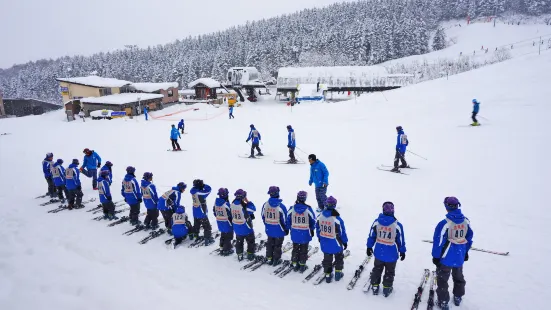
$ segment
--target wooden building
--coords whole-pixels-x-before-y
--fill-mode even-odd
[[[60,105],[47,102],[41,100],[24,98],[3,98],[3,104],[4,112],[7,116],[11,115],[19,117],[30,115],[40,115],[46,112],[62,109],[63,107]]]
[[[163,108],[162,100],[164,96],[160,94],[132,93],[123,93],[114,95],[99,97],[93,97],[83,98],[79,100],[81,103],[86,116],[90,116],[90,112],[100,110],[125,111],[127,116],[133,116],[142,114],[144,106],[147,106],[150,111],[159,110]]]

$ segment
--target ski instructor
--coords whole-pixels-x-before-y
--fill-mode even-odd
[[[311,166],[310,169],[310,174],[309,185],[315,184],[315,190],[316,198],[318,205],[318,212],[324,211],[324,204],[327,198],[326,196],[328,184],[329,173],[324,163],[317,159],[316,154],[311,154],[307,157]]]

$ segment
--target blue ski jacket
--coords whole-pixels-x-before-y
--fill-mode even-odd
[[[316,223],[316,231],[320,244],[322,252],[326,254],[335,254],[340,253],[344,250],[343,246],[348,243],[348,240],[344,224],[344,222],[337,211],[333,209],[326,209],[318,216]]]
[[[269,200],[263,205],[262,210],[262,219],[264,223],[265,227],[265,231],[268,237],[272,237],[277,238],[284,237],[288,234],[287,223],[286,225],[287,215],[287,207],[283,204],[281,199],[277,198],[269,198]]]
[[[126,174],[123,181],[122,180],[121,194],[126,200],[129,205],[139,204],[142,200],[142,194],[138,182],[133,174]]]
[[[399,253],[406,253],[405,237],[403,227],[394,216],[383,215],[382,212],[372,225],[366,244],[368,248],[374,248],[374,255],[378,260],[391,263],[397,261],[399,257]]]
[[[51,175],[52,175],[55,186],[64,186],[65,184],[65,168],[60,164],[56,162],[57,163],[54,163],[52,168],[51,171]]]
[[[81,168],[86,168],[86,170],[97,170],[99,164],[101,167],[101,157],[94,151],[93,150],[91,156],[85,155],[82,163]]]
[[[254,144],[258,144],[259,143],[261,139],[261,136],[257,129],[253,127],[250,131],[250,132],[246,141],[247,142],[252,139],[252,143]]]
[[[178,137],[182,138],[181,137],[180,133],[177,128],[173,127],[171,130],[170,138],[174,140],[180,138]]]
[[[110,189],[110,183],[108,179],[103,177],[104,176],[100,176],[97,180],[98,184],[98,191],[101,204],[102,203],[108,202],[110,197],[112,200],[112,195]]]
[[[176,208],[176,212],[172,215],[172,231],[174,238],[181,238],[187,236],[189,229],[190,224],[184,207]]]
[[[184,128],[185,124],[184,125],[184,121],[185,120],[181,119],[178,124],[178,129],[180,129]]]
[[[218,228],[220,232],[225,233],[233,232],[233,228],[231,210],[230,204],[227,200],[220,198],[216,198],[214,207],[213,208],[213,212],[216,218]]]
[[[448,212],[445,219],[438,223],[435,229],[433,240],[432,256],[435,258],[440,258],[440,263],[449,267],[462,267],[464,260],[466,254],[472,246],[472,239],[474,234],[470,226],[470,221],[462,213],[460,209],[455,209],[455,210]]]
[[[67,190],[73,190],[80,186],[81,186],[80,178],[80,172],[78,168],[78,165],[74,164],[70,164],[66,170],[65,172],[66,186]]]
[[[240,199],[236,199],[231,203],[232,222],[234,229],[236,235],[241,236],[246,236],[252,233],[254,233],[252,220],[254,219],[254,213],[256,209],[255,205],[251,202],[246,203]]]
[[[141,182],[141,190],[143,199],[146,209],[150,210],[154,210],[157,209],[157,204],[159,199],[157,193],[156,188],[154,184],[147,180],[142,179]]]
[[[193,217],[196,219],[202,219],[208,217],[208,212],[207,208],[206,199],[211,192],[211,187],[205,183],[203,189],[199,189],[195,187],[191,188],[190,192],[192,196],[193,208]]]
[[[289,129],[288,132],[288,144],[287,146],[291,148],[295,148],[296,146],[295,134],[294,129]]]
[[[403,154],[404,153],[406,152],[406,149],[409,143],[407,136],[402,129],[398,132],[397,139],[396,150]]]
[[[479,105],[480,107],[480,102],[477,101],[476,103],[473,103],[473,113],[478,113],[480,108]]]
[[[176,210],[176,208],[180,206],[181,194],[181,193],[177,186],[175,186],[170,190],[166,192],[159,198],[157,206],[160,211]]]
[[[101,174],[101,171],[109,171],[109,175],[108,179],[107,179],[110,185],[112,184],[112,179],[113,181],[112,175],[112,171],[110,167],[106,165],[105,164],[102,168],[101,166],[100,172]]]
[[[328,180],[329,173],[324,163],[323,164],[320,160],[316,160],[315,162],[311,164],[310,171],[310,175],[309,184],[310,186],[313,182],[315,186],[316,187],[322,187],[324,183],[325,184],[329,185]]]
[[[316,223],[316,218],[313,209],[309,205],[297,203],[290,208],[287,218],[287,227],[290,231],[291,239],[293,243],[302,244],[309,243],[312,239],[313,233],[315,229]]]
[[[53,165],[53,161],[51,160],[47,160],[47,158],[45,158],[42,163],[43,173],[45,178],[48,178],[52,176],[51,169],[51,165]]]

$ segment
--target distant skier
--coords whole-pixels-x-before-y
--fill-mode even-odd
[[[391,202],[385,202],[382,207],[382,212],[374,222],[371,227],[367,242],[367,255],[371,256],[375,253],[375,259],[374,266],[371,273],[371,279],[372,291],[374,295],[378,295],[381,276],[384,269],[385,273],[383,280],[383,295],[387,297],[392,293],[396,264],[399,257],[402,262],[405,258],[406,249],[404,232],[402,224],[394,217],[394,204]]]
[[[130,225],[136,226],[142,222],[138,220],[140,212],[140,205],[142,201],[142,194],[138,183],[135,176],[135,168],[129,165],[126,169],[127,174],[125,176],[122,182],[121,194],[124,198],[124,200],[130,207],[129,215],[130,221],[129,220]]]
[[[478,122],[476,117],[479,112],[480,107],[480,103],[477,99],[473,99],[472,101],[473,105],[472,118],[473,124],[472,122],[471,126],[479,126],[480,124]]]
[[[316,223],[316,218],[314,212],[310,206],[306,204],[307,192],[301,190],[297,195],[297,199],[294,206],[292,206],[289,210],[287,218],[287,227],[290,231],[291,239],[293,243],[293,248],[291,256],[292,265],[295,271],[303,272],[308,268],[306,264],[308,257],[308,245],[314,235],[314,231]]]
[[[109,180],[109,170],[102,170],[98,179],[98,191],[101,204],[103,209],[104,219],[113,220],[118,218],[115,215],[115,206],[112,200],[112,194],[110,188],[111,183]]]
[[[232,220],[232,216],[231,209],[229,201],[229,192],[227,188],[220,188],[218,191],[218,198],[216,198],[214,208],[213,206],[213,211],[216,218],[218,229],[221,233],[219,247],[220,245],[220,255],[224,256],[228,256],[234,253],[231,242],[232,242],[234,234]]]
[[[113,180],[112,173],[112,166],[113,166],[112,162],[108,161],[107,160],[105,164],[100,170],[100,175],[102,171],[109,171],[108,177],[109,185],[111,185]]]
[[[188,186],[183,182],[179,182],[176,186],[172,187],[169,191],[167,191],[159,198],[157,206],[163,217],[165,222],[165,226],[168,234],[172,234],[171,225],[171,221],[174,210],[180,207],[181,195],[185,190]]]
[[[147,106],[144,105],[143,111],[145,118],[146,121],[148,121],[148,110]]]
[[[181,130],[181,133],[184,134],[185,125],[184,120],[185,119],[181,119],[178,124],[178,130]]]
[[[438,297],[438,306],[444,310],[448,310],[450,297],[448,290],[448,281],[451,273],[454,283],[453,296],[454,305],[459,306],[465,293],[465,286],[466,282],[463,275],[463,263],[469,259],[468,252],[472,245],[473,232],[470,226],[470,221],[462,213],[460,209],[461,204],[456,197],[446,197],[443,204],[448,212],[445,219],[439,222],[434,231],[432,252],[433,262],[436,266],[437,282],[437,286],[436,293]]]
[[[156,187],[152,182],[153,180],[153,174],[149,172],[145,172],[141,181],[141,189],[143,201],[145,206],[147,210],[147,214],[145,218],[144,223],[146,229],[157,229],[159,225],[158,224],[158,220],[159,212],[157,204],[159,199],[157,194]]]
[[[281,257],[282,255],[282,247],[285,236],[289,234],[286,223],[287,217],[287,209],[280,198],[280,189],[276,186],[270,186],[268,192],[270,196],[269,200],[262,206],[262,219],[264,223],[267,236],[266,253],[267,264],[270,265],[276,266],[282,263]]]
[[[175,212],[172,216],[172,233],[175,240],[174,244],[174,248],[177,248],[183,241],[187,237],[188,233],[192,228],[187,215],[183,206],[177,207]]]
[[[73,159],[71,164],[68,167],[65,172],[66,185],[67,191],[68,209],[71,210],[74,208],[82,208],[82,199],[83,195],[82,190],[80,179],[80,172],[78,168],[79,163],[79,159]]]
[[[51,199],[55,198],[55,186],[52,175],[51,170],[53,163],[53,153],[47,153],[42,163],[42,167],[44,176],[47,182],[48,188],[47,194]]]
[[[316,199],[318,204],[318,208],[317,211],[320,212],[324,209],[324,205],[327,199],[326,194],[328,185],[328,181],[329,173],[324,163],[317,159],[317,156],[314,154],[310,154],[308,158],[310,165],[310,174],[309,185],[315,184]]]
[[[97,171],[101,166],[101,157],[93,150],[86,148],[82,151],[85,154],[82,165],[80,168],[80,170],[83,174],[89,178],[93,178],[93,189],[97,191]]]
[[[324,257],[322,264],[324,270],[326,283],[330,283],[333,278],[333,266],[335,266],[335,280],[338,281],[343,278],[344,256],[343,251],[347,249],[348,240],[343,220],[341,218],[339,213],[335,209],[337,204],[337,200],[331,196],[327,198],[324,211],[318,216],[316,223],[316,231]]]
[[[396,151],[394,161],[394,168],[390,171],[395,172],[400,172],[399,168],[409,168],[409,166],[406,161],[405,159],[405,155],[407,147],[409,143],[407,136],[404,132],[402,126],[396,126],[397,134]],[[400,160],[402,164],[398,166],[399,162]]]
[[[245,240],[247,243],[247,260],[253,260],[255,256],[256,245],[255,244],[255,235],[252,220],[254,220],[254,213],[256,209],[255,205],[247,199],[247,192],[239,188],[235,193],[235,198],[231,204],[232,222],[236,236],[236,252],[239,261],[243,260],[244,242]]]
[[[66,191],[65,182],[65,169],[62,165],[64,161],[62,159],[58,159],[51,169],[51,172],[54,184],[57,191],[58,199],[62,202],[60,203],[65,203],[65,197],[67,195]],[[65,196],[64,195],[65,192]]]
[[[231,106],[229,108],[229,119],[235,118],[234,117],[233,112],[234,108],[235,107]]]
[[[173,151],[182,151],[178,142],[178,138],[182,139],[181,138],[180,132],[178,130],[175,126],[174,123],[172,126],[170,138],[171,138]]]
[[[287,126],[288,134],[288,142],[287,146],[289,150],[289,155],[290,159],[289,159],[288,163],[297,163],[294,153],[296,146],[295,134],[294,130],[291,125],[289,125]]]
[[[260,134],[253,124],[251,124],[250,127],[251,129],[248,137],[246,141],[248,144],[248,141],[252,139],[251,150],[251,154],[248,158],[255,158],[254,151],[256,149],[258,153],[257,152],[257,156],[263,156],[263,155],[260,148],[259,149],[259,144],[261,140],[261,136]]]
[[[215,242],[212,236],[212,227],[208,218],[208,209],[206,201],[211,192],[211,187],[203,182],[200,178],[193,181],[193,186],[190,191],[191,196],[192,194],[193,212],[193,216],[194,220],[192,232],[190,235],[190,239],[199,238],[199,233],[201,226],[204,230],[204,241],[205,247]]]

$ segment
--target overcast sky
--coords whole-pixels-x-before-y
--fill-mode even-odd
[[[242,24],[247,20],[256,20],[294,12],[301,9],[325,6],[332,3],[353,0],[0,0],[0,68],[10,67],[14,64],[45,58],[55,58],[60,56],[81,54],[88,55],[101,51],[109,51],[121,48],[128,44],[143,46],[166,43],[192,35],[203,34],[225,29],[234,25]]]

